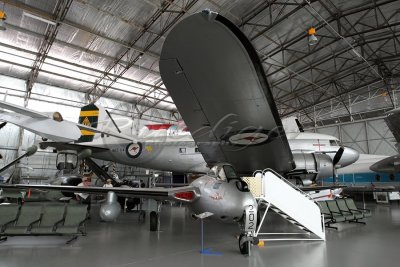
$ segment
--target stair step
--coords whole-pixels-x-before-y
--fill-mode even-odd
[[[278,174],[271,170],[265,170],[262,175],[262,186],[265,193],[261,201],[262,204],[268,203],[264,206],[268,207],[268,211],[273,211],[298,228],[302,230],[301,232],[308,234],[309,233],[314,233],[322,239],[325,239],[325,233],[320,225],[321,217],[316,211],[320,212],[316,205],[312,206],[310,203],[311,200],[301,191],[296,189],[286,180]],[[279,190],[280,194],[276,195],[276,190]],[[293,203],[289,205],[288,201],[292,201]]]

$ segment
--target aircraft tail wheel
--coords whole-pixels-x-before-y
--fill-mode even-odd
[[[150,231],[157,231],[158,229],[158,213],[154,211],[153,211],[151,212],[150,213]]]
[[[248,237],[244,234],[241,234],[239,238],[239,247],[241,254],[246,255],[250,254],[249,253],[250,245],[250,241],[246,240],[247,238]]]

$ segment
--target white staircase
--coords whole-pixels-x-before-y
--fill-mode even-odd
[[[253,178],[249,178],[247,180],[253,179],[253,182],[248,183],[251,191],[259,192],[255,196],[259,201],[259,206],[264,205],[266,206],[266,210],[263,215],[255,236],[279,235],[288,236],[299,235],[299,237],[306,234],[306,238],[284,238],[264,239],[260,238],[260,240],[325,240],[325,230],[323,218],[318,203],[311,199],[309,196],[277,173],[270,169],[267,169],[261,172],[256,173]],[[294,225],[303,230],[301,233],[260,233],[260,230],[269,210],[272,210]],[[259,189],[255,190],[254,182],[258,184]]]

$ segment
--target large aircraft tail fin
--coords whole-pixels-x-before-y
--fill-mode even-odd
[[[282,119],[282,124],[286,133],[295,133],[304,132],[304,131],[303,127],[299,121],[295,116],[290,116],[292,117],[287,117]]]
[[[400,143],[400,109],[395,109],[390,111],[389,110],[387,117],[385,118],[385,122],[386,122],[390,130],[395,138],[397,143]]]
[[[100,109],[94,104],[90,104],[81,108],[79,119],[78,123],[81,124],[95,128],[99,127],[98,126],[99,121]],[[94,132],[82,129],[81,130],[81,136],[78,140],[77,143],[86,142],[92,142],[94,138],[95,134]]]

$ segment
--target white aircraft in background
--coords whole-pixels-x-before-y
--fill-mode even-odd
[[[361,186],[365,188],[375,189],[380,188],[394,189],[400,187],[400,156],[399,154],[391,156],[380,155],[360,154],[359,159],[353,164],[337,170],[337,177],[334,182],[332,177],[323,179],[323,183],[326,184],[337,183],[352,186]],[[396,109],[388,112],[385,121],[391,131],[397,142],[396,147],[399,147],[400,139],[400,109]]]

